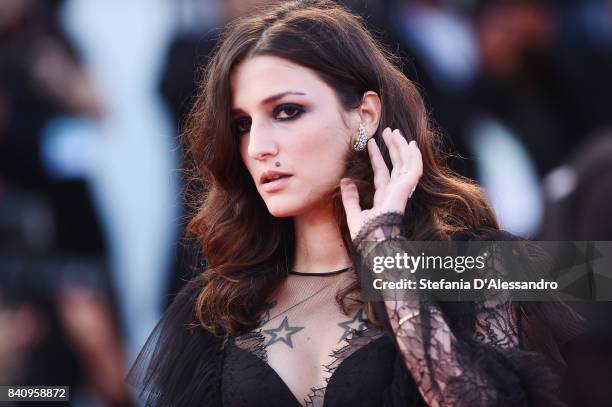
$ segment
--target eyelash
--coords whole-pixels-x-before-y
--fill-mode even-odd
[[[285,118],[281,119],[276,118],[278,119],[276,120],[282,121],[295,119],[299,117],[303,112],[304,114],[304,109],[301,105],[295,104],[281,104],[275,108],[273,112],[275,117],[283,111],[295,111],[296,113]]]
[[[273,115],[277,121],[288,121],[296,119],[300,117],[305,111],[302,105],[295,104],[283,104],[276,106],[273,110]],[[244,116],[236,119],[232,122],[233,132],[237,135],[241,135],[249,131],[248,130],[240,129],[240,126],[246,123],[240,123],[244,121],[248,122],[249,129],[250,128],[251,120],[248,116]],[[282,111],[294,111],[295,113],[284,118],[276,118]]]

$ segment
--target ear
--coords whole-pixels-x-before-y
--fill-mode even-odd
[[[380,98],[376,92],[368,91],[363,94],[361,105],[357,109],[360,121],[365,126],[368,137],[369,138],[373,136],[378,128],[379,123],[381,116],[381,106],[382,106]]]

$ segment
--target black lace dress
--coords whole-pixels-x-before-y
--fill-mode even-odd
[[[199,276],[188,283],[176,297],[157,325],[128,375],[128,382],[135,386],[146,405],[155,406],[416,406],[426,405],[481,406],[519,406],[524,405],[559,406],[559,374],[564,366],[557,346],[577,333],[579,319],[565,308],[542,303],[421,303],[418,314],[401,304],[374,303],[376,317],[383,322],[385,328],[377,328],[368,322],[361,309],[343,322],[329,322],[344,329],[339,345],[330,350],[328,363],[323,364],[322,385],[312,387],[307,396],[299,399],[267,360],[271,343],[278,349],[288,348],[300,329],[299,318],[309,314],[302,306],[312,306],[313,301],[304,301],[287,312],[262,318],[260,329],[240,336],[224,338],[217,337],[200,328],[194,317],[195,299],[202,286],[202,280]],[[354,242],[354,267],[360,267],[360,240],[402,239],[402,216],[398,214],[383,214],[366,225]],[[502,231],[479,229],[453,234],[452,240],[517,240],[514,236]],[[292,279],[296,292],[304,292],[306,286],[298,279]],[[314,304],[316,308],[335,303],[333,296]],[[324,280],[325,286],[336,286],[344,280],[336,276],[333,283]],[[398,326],[398,321],[410,312],[410,322]],[[316,297],[327,288],[309,287]]]

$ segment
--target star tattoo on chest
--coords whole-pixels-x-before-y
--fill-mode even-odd
[[[365,330],[367,326],[366,327],[367,320],[364,315],[363,309],[360,309],[356,314],[353,319],[342,322],[337,324],[337,325],[341,327],[344,331],[339,341],[340,342],[345,339],[351,336],[354,331],[360,331]]]
[[[285,316],[282,322],[278,327],[279,328],[263,330],[264,334],[270,337],[269,341],[266,344],[266,348],[278,342],[282,342],[293,349],[292,336],[305,327],[297,326],[290,326],[288,322],[288,318],[289,317]]]

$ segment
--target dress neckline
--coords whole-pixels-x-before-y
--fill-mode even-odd
[[[323,272],[319,273],[315,272],[305,272],[289,271],[288,274],[293,275],[305,276],[316,277],[324,277],[337,275],[348,271],[352,269],[352,266],[350,266],[345,268],[338,270],[327,272]]]
[[[368,324],[366,328],[362,330],[354,330],[352,335],[345,339],[346,343],[338,348],[332,350],[333,361],[329,364],[321,366],[331,374],[325,380],[325,385],[321,387],[311,387],[310,391],[307,395],[305,400],[299,401],[291,389],[280,375],[267,361],[267,350],[265,346],[265,339],[260,328],[239,337],[243,339],[246,338],[247,346],[241,346],[236,343],[236,337],[232,343],[233,347],[260,361],[264,369],[269,372],[281,383],[283,388],[290,393],[297,406],[311,407],[317,405],[314,400],[318,399],[322,402],[328,389],[332,383],[340,367],[344,366],[347,361],[356,357],[364,348],[368,347],[386,337],[383,330],[372,325]]]

